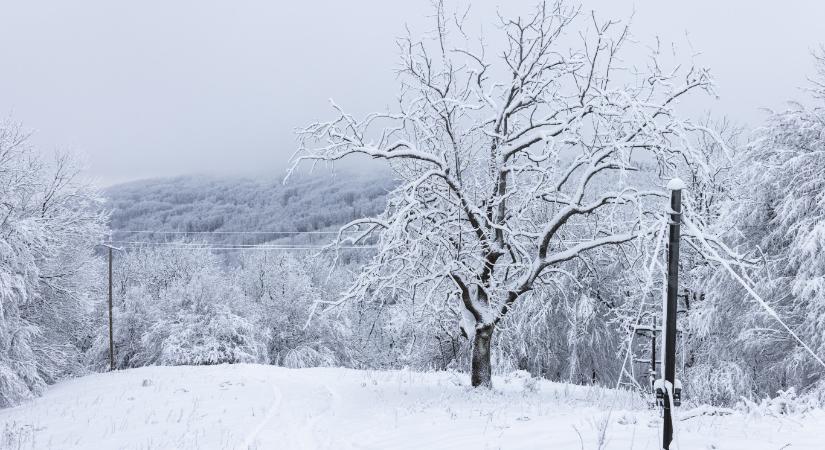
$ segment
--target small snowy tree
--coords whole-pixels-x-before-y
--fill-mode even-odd
[[[662,177],[672,176],[685,161],[701,164],[701,154],[690,144],[704,128],[680,118],[674,109],[681,98],[698,92],[711,92],[712,82],[706,70],[685,63],[668,68],[657,50],[639,68],[622,60],[631,46],[628,28],[614,21],[598,21],[595,15],[581,15],[579,8],[561,1],[538,6],[530,16],[500,20],[501,52],[486,41],[473,42],[460,18],[447,16],[441,3],[437,6],[435,31],[426,39],[401,38],[400,96],[396,111],[370,114],[359,120],[335,105],[336,119],[312,124],[299,131],[300,145],[295,164],[307,161],[334,161],[358,155],[386,161],[402,183],[390,195],[386,211],[376,218],[352,221],[346,228],[361,233],[338,242],[359,242],[378,231],[379,252],[344,297],[414,302],[421,309],[446,300],[461,309],[462,329],[473,342],[472,385],[491,386],[491,338],[497,326],[518,302],[535,295],[550,302],[551,295],[541,296],[567,274],[565,266],[589,253],[628,244],[659,229],[664,184],[635,174],[640,161],[655,161]]]

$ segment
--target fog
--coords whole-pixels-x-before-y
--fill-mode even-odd
[[[393,2],[373,0],[294,2],[237,1],[113,2],[104,0],[50,1],[2,1],[0,8],[0,112],[33,130],[32,143],[43,150],[66,149],[86,154],[91,174],[106,184],[138,178],[193,173],[246,174],[280,174],[295,147],[294,128],[329,115],[329,98],[358,113],[387,108],[395,96],[396,37],[404,32],[404,24],[423,31],[433,8],[428,0]],[[653,42],[653,36],[701,51],[697,61],[713,68],[720,98],[702,107],[748,126],[758,125],[764,113],[760,108],[782,108],[786,100],[798,97],[813,66],[810,54],[822,41],[820,18],[825,17],[825,2],[805,1],[781,3],[749,0],[672,2],[649,0],[585,0],[584,10],[595,9],[601,17],[633,18],[633,33],[641,42]],[[482,0],[472,2],[471,14],[494,37],[497,4],[507,4],[501,13],[528,12],[533,1]]]

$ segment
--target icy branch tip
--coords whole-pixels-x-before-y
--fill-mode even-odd
[[[667,185],[667,189],[672,191],[675,190],[682,190],[686,189],[686,185],[682,179],[678,178],[674,178],[669,181]]]

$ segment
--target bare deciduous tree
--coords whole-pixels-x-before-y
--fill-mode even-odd
[[[401,38],[400,95],[396,111],[355,118],[334,104],[337,115],[332,121],[314,123],[299,131],[300,146],[293,169],[305,161],[332,162],[360,154],[386,161],[402,183],[391,195],[385,212],[378,217],[353,221],[344,228],[359,233],[342,235],[338,242],[360,242],[377,233],[379,251],[341,301],[353,298],[406,299],[426,308],[440,303],[440,310],[459,307],[463,330],[473,342],[472,385],[491,386],[491,338],[497,326],[520,299],[541,292],[566,275],[565,264],[597,250],[621,246],[660,230],[663,192],[661,178],[675,175],[680,167],[702,165],[702,156],[691,144],[697,135],[708,132],[701,126],[677,116],[674,109],[679,99],[695,92],[712,93],[712,81],[706,69],[682,65],[666,68],[656,48],[639,68],[622,59],[634,46],[627,27],[615,21],[600,22],[594,14],[583,14],[578,7],[561,2],[539,5],[530,16],[501,20],[502,51],[494,56],[491,44],[466,35],[463,17],[447,15],[442,4],[437,5],[436,28],[428,39]],[[658,164],[660,179],[638,171],[639,164]]]

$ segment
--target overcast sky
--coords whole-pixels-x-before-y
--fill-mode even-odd
[[[358,112],[385,108],[395,96],[396,36],[400,35],[405,23],[422,30],[431,11],[429,0],[390,1],[386,0],[222,1],[0,0],[0,114],[10,116],[36,132],[33,142],[42,150],[69,149],[87,154],[91,173],[106,184],[138,178],[193,173],[279,174],[295,148],[293,130],[311,120],[329,117],[329,98]],[[584,9],[595,9],[601,16],[626,18],[635,10],[633,33],[641,40],[649,43],[654,35],[684,44],[686,31],[694,48],[703,52],[699,61],[713,69],[721,98],[711,104],[713,112],[753,126],[764,116],[759,107],[782,108],[786,99],[801,98],[799,88],[813,70],[810,52],[825,41],[822,24],[825,13],[825,1],[711,0],[670,1],[654,0],[584,0]],[[475,19],[493,25],[498,4],[506,5],[505,12],[527,11],[533,0],[485,0],[472,2]]]

